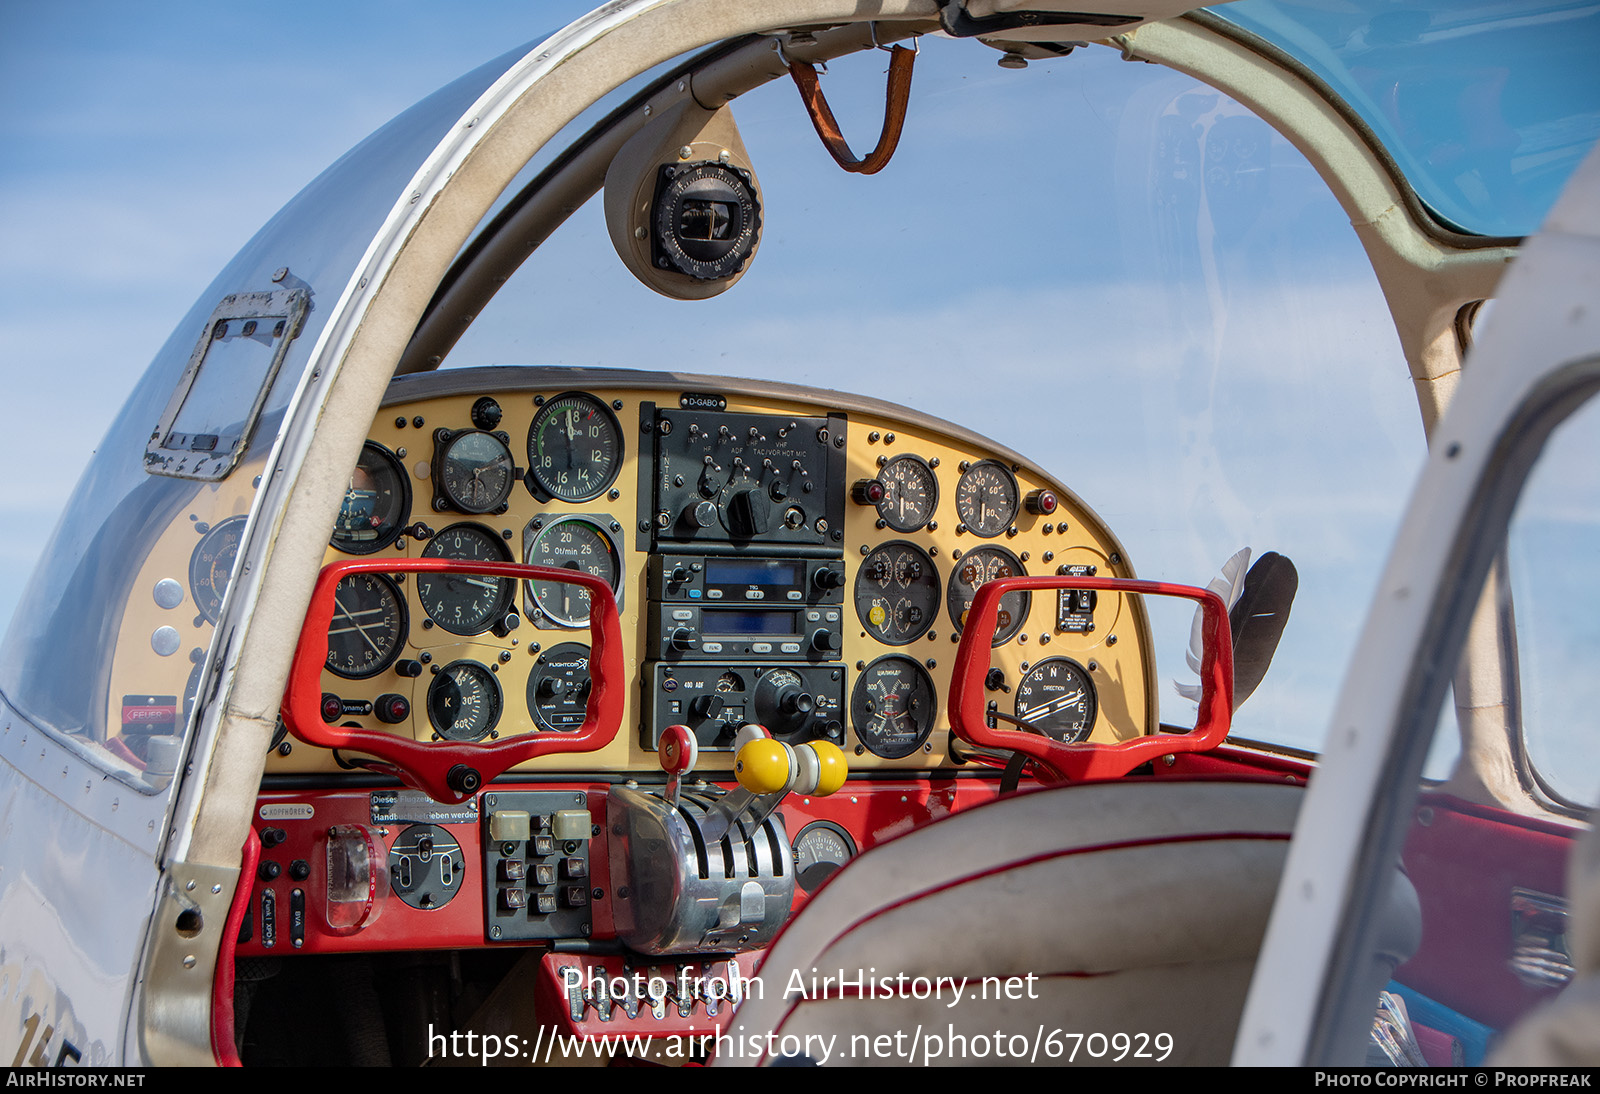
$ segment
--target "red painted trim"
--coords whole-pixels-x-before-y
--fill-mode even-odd
[[[1012,860],[923,889],[877,908],[841,929],[815,950],[820,955],[861,926],[908,904],[1003,873],[1058,859],[1103,852],[1172,844],[1245,840],[1288,842],[1292,833],[1222,832],[1145,838],[1062,849]],[[804,1000],[792,1001],[774,1026],[773,1032],[780,1033],[784,1024]],[[782,931],[767,952],[767,956],[777,949],[783,935]],[[1055,972],[1043,976],[1073,976],[1072,972]],[[757,1061],[758,1066],[767,1059],[764,1053]]]
[[[440,802],[455,803],[468,799],[475,791],[457,791],[448,781],[449,773],[460,765],[478,773],[480,786],[519,763],[545,754],[593,752],[612,742],[621,724],[626,680],[620,622],[613,592],[604,580],[578,571],[520,564],[420,558],[340,561],[326,566],[317,580],[298,645],[283,706],[285,725],[296,738],[315,747],[361,752],[382,761],[381,767]],[[531,733],[487,743],[451,742],[422,742],[392,734],[325,724],[320,713],[322,672],[327,659],[327,634],[334,612],[334,593],[339,580],[353,573],[465,573],[580,585],[590,593],[591,691],[584,724],[576,733]]]
[[[1226,738],[1231,722],[1233,687],[1233,655],[1227,608],[1217,593],[1189,586],[1129,579],[1062,575],[1004,578],[988,582],[978,588],[964,627],[953,670],[948,708],[952,730],[963,740],[981,747],[1022,752],[1061,780],[1120,777],[1140,765],[1167,754],[1203,751],[1216,747]],[[1202,690],[1195,729],[1188,734],[1155,734],[1109,744],[1093,743],[1064,744],[1035,733],[988,727],[986,714],[987,694],[984,681],[991,664],[992,641],[1002,596],[1014,591],[1048,591],[1063,589],[1088,589],[1129,594],[1177,596],[1201,603],[1204,650],[1200,672]]]
[[[235,974],[235,948],[244,917],[251,905],[254,891],[254,882],[261,849],[259,836],[252,825],[243,846],[240,873],[220,942],[213,983],[211,1018],[211,1037],[214,1057],[219,1067],[242,1067],[234,1042],[235,1031],[234,996]]]

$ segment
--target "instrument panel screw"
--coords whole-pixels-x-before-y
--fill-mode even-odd
[[[875,443],[879,440],[881,435],[878,431],[870,431],[867,439],[869,444]]]
[[[1113,552],[1109,557],[1109,563],[1114,566],[1122,564],[1122,556],[1118,553]]]
[[[398,416],[395,421],[395,427],[402,429],[407,425],[407,419],[403,416]]]
[[[292,743],[285,741],[278,746],[277,751],[280,756],[285,757],[289,756],[292,751]]]
[[[511,652],[508,650],[502,650],[499,655],[499,660],[502,664],[510,661],[512,656]]]
[[[609,491],[608,496],[609,500],[614,501],[620,499],[620,491],[614,488]]]
[[[1113,634],[1106,637],[1106,646],[1112,646],[1116,644],[1118,640],[1117,635]]]
[[[895,443],[896,437],[894,433],[890,432],[885,435],[884,440],[884,444],[891,445]]]
[[[414,428],[422,428],[425,424],[424,416],[418,415],[413,417],[412,424]]]
[[[499,939],[502,934],[502,928],[499,926],[492,926],[490,929],[490,936],[494,939]]]

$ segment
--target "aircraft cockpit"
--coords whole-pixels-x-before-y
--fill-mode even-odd
[[[120,836],[92,841],[83,870],[141,895],[155,911],[111,926],[56,979],[92,979],[130,953],[122,1044],[82,997],[49,1021],[84,1062],[419,1063],[440,1059],[435,1033],[471,1030],[514,1049],[539,1037],[639,1036],[698,1060],[771,1063],[795,1052],[707,1047],[734,1017],[794,1037],[886,1034],[925,1017],[905,991],[783,995],[789,973],[827,963],[1005,983],[1007,996],[952,1010],[951,1027],[1103,1021],[1137,1060],[1223,1064],[1232,1057],[1296,823],[1384,555],[1482,312],[1527,226],[1460,227],[1479,196],[1478,144],[1455,157],[1458,205],[1414,189],[1378,128],[1329,90],[1337,49],[1297,63],[1277,9],[1076,12],[1054,2],[896,0],[875,15],[808,0],[791,24],[704,0],[610,4],[459,79],[399,116],[308,185],[215,279],[144,375],[72,500],[0,651],[0,699],[16,781],[76,787],[71,821]],[[1482,1062],[1494,1036],[1568,983],[1563,871],[1584,812],[1558,761],[1494,738],[1485,679],[1508,689],[1503,644],[1495,673],[1457,678],[1459,731],[1434,741],[1412,842],[1375,868],[1374,958],[1353,975],[1363,1026],[1337,1048],[1417,1062]],[[15,878],[49,872],[44,847],[13,849]],[[1467,847],[1506,866],[1485,884],[1458,863]],[[81,907],[63,913],[59,941],[96,933]],[[1582,142],[1542,129],[1552,163]],[[1363,50],[1407,28],[1379,18]]]

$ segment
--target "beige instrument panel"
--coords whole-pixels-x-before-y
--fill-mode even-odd
[[[639,374],[633,385],[614,381],[632,374],[563,370],[546,375],[534,369],[480,369],[432,374],[395,383],[367,438],[395,454],[409,479],[412,506],[406,524],[424,523],[436,532],[465,521],[477,524],[507,545],[518,562],[537,530],[574,515],[605,530],[617,548],[622,578],[618,589],[628,677],[622,727],[611,744],[595,754],[546,756],[525,766],[532,771],[649,770],[659,766],[649,747],[645,691],[652,686],[649,535],[640,532],[641,516],[653,510],[654,438],[642,429],[641,407],[676,408],[683,393],[713,393],[727,401],[722,413],[705,413],[704,421],[744,421],[736,416],[846,417],[844,535],[834,549],[843,563],[841,650],[803,663],[842,673],[841,743],[854,769],[921,769],[949,765],[947,694],[958,634],[947,608],[951,572],[974,547],[1004,547],[1029,574],[1055,573],[1060,566],[1093,566],[1100,575],[1130,575],[1115,539],[1064,485],[1027,466],[1012,454],[933,419],[832,393],[736,380]],[[435,430],[472,430],[472,406],[485,396],[494,399],[517,469],[526,470],[529,429],[544,402],[578,391],[610,407],[620,428],[620,464],[608,490],[586,501],[537,500],[521,481],[514,484],[503,513],[434,512]],[[1150,700],[1153,666],[1143,608],[1120,595],[1102,595],[1092,609],[1093,628],[1058,629],[1056,596],[1037,594],[1014,636],[993,651],[993,662],[1013,689],[1028,665],[1053,656],[1067,657],[1090,672],[1098,702],[1090,740],[1110,742],[1153,731],[1156,712]],[[516,596],[522,624],[499,638],[492,631],[465,638],[428,626],[414,576],[402,582],[409,624],[403,660],[429,654],[429,668],[418,677],[403,677],[391,669],[363,681],[324,672],[324,690],[359,703],[387,693],[407,696],[412,718],[387,727],[372,716],[341,719],[368,728],[432,739],[426,695],[435,668],[467,658],[491,670],[503,696],[496,737],[537,731],[528,707],[528,679],[542,655],[560,643],[589,643],[588,628],[563,629],[538,620],[523,589]],[[866,750],[848,709],[859,672],[886,654],[913,658],[924,667],[934,689],[933,732],[912,754],[889,760]],[[874,549],[886,543],[914,543],[930,556],[940,585],[937,617],[920,639],[898,646],[877,641],[856,613],[857,572]],[[963,466],[996,459],[1015,475],[1021,499],[1037,489],[1054,492],[1060,506],[1046,518],[1019,507],[1014,529],[988,539],[960,530],[955,490]],[[932,465],[939,486],[930,524],[908,533],[880,526],[877,508],[850,498],[853,484],[878,477],[881,463],[906,453]],[[297,743],[288,755],[269,758],[268,773],[327,771],[333,766],[329,755]],[[429,542],[406,534],[383,552],[366,557],[420,557]],[[700,770],[729,771],[731,752],[702,751]],[[692,554],[696,547],[677,543],[659,545],[657,553]],[[1012,692],[996,691],[1003,712],[1011,712]],[[783,555],[783,547],[750,547],[762,555]],[[328,561],[352,557],[330,547]]]
[[[574,515],[603,530],[616,549],[626,682],[623,724],[612,743],[594,754],[542,756],[524,770],[608,772],[655,769],[649,725],[663,720],[661,633],[675,604],[649,609],[657,440],[645,429],[654,409],[677,411],[682,397],[723,401],[719,410],[680,413],[696,429],[775,418],[844,420],[842,464],[835,455],[829,489],[843,493],[843,537],[831,533],[811,549],[757,542],[745,551],[782,558],[805,554],[843,564],[843,584],[837,595],[838,648],[764,665],[764,670],[822,673],[836,690],[816,717],[829,716],[854,771],[950,767],[947,702],[958,632],[949,604],[952,576],[990,573],[1003,554],[1029,576],[1071,572],[1132,576],[1115,538],[1066,486],[1002,447],[948,423],[873,400],[781,384],[605,370],[490,368],[439,372],[396,380],[367,435],[402,467],[410,495],[404,535],[375,553],[353,556],[330,546],[325,559],[422,557],[432,536],[460,524],[476,524],[520,562],[540,530]],[[563,628],[542,617],[522,586],[513,601],[520,626],[463,637],[431,622],[418,594],[417,574],[396,582],[405,603],[404,647],[387,667],[364,679],[323,672],[323,690],[344,702],[339,722],[428,741],[436,738],[428,713],[428,688],[442,669],[461,661],[475,662],[497,682],[501,704],[494,738],[539,731],[529,707],[529,677],[557,645],[590,642],[587,627]],[[527,467],[529,429],[544,402],[578,391],[609,407],[619,426],[620,452],[614,480],[598,496],[582,501],[540,500],[520,479],[500,510],[480,515],[436,509],[436,430],[473,430],[473,405],[492,398],[519,476]],[[1120,594],[1105,594],[1065,623],[1057,594],[1035,594],[991,659],[1004,678],[992,693],[1001,713],[1012,714],[1016,688],[1028,669],[1048,659],[1069,659],[1092,680],[1095,703],[1089,740],[1107,743],[1155,731],[1154,662],[1143,604]],[[155,609],[180,633],[172,654],[126,638],[112,690],[115,708],[145,659],[163,662],[168,675],[209,643],[211,625],[202,611],[221,560],[200,551],[209,531],[246,512],[252,491],[234,489],[232,479],[253,474],[242,467],[228,482],[200,488],[189,511],[174,520],[141,572],[135,602],[163,577],[184,582],[182,610]],[[933,728],[909,753],[889,759],[870,750],[851,708],[860,674],[889,656],[915,660],[933,693],[919,696],[917,717]],[[931,564],[939,588],[931,624],[919,608],[918,638],[894,646],[875,637],[893,606],[857,587],[862,568],[881,559],[884,545],[914,545]],[[936,498],[912,531],[897,531],[881,516],[867,487],[895,457],[915,456],[936,481]],[[1014,477],[1016,516],[993,536],[981,536],[964,526],[956,495],[963,472],[978,464],[982,481],[967,492],[967,516],[985,504],[985,489]],[[331,753],[290,740],[267,758],[268,774],[339,771]],[[390,725],[363,707],[395,694],[407,701],[409,715]],[[731,752],[702,750],[700,771],[731,771]],[[659,541],[654,554],[691,555],[718,547]],[[1023,501],[1041,490],[1055,496],[1053,512],[1032,513]],[[152,613],[140,609],[131,624],[142,640]],[[695,675],[692,661],[682,663],[678,676]]]

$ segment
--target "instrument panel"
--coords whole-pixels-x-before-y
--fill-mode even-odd
[[[975,588],[1000,576],[1058,573],[1132,576],[1115,538],[1068,488],[994,442],[903,407],[783,384],[617,371],[495,368],[451,371],[397,379],[371,428],[330,539],[327,561],[360,556],[525,562],[597,575],[613,587],[621,614],[629,680],[622,730],[600,753],[540,757],[527,770],[616,772],[657,768],[653,750],[666,725],[687,724],[699,741],[702,771],[728,771],[734,731],[755,720],[789,743],[825,738],[847,751],[853,771],[950,766],[946,699],[954,652]],[[587,693],[588,595],[578,586],[469,575],[353,575],[339,588],[324,678],[324,719],[424,740],[488,741],[525,733],[561,733],[581,722]],[[989,679],[996,711],[1057,739],[1114,741],[1154,731],[1153,662],[1142,606],[1121,596],[1071,591],[1003,603]],[[331,754],[287,741],[268,760],[268,774],[337,770]],[[195,548],[198,602],[218,550]]]

